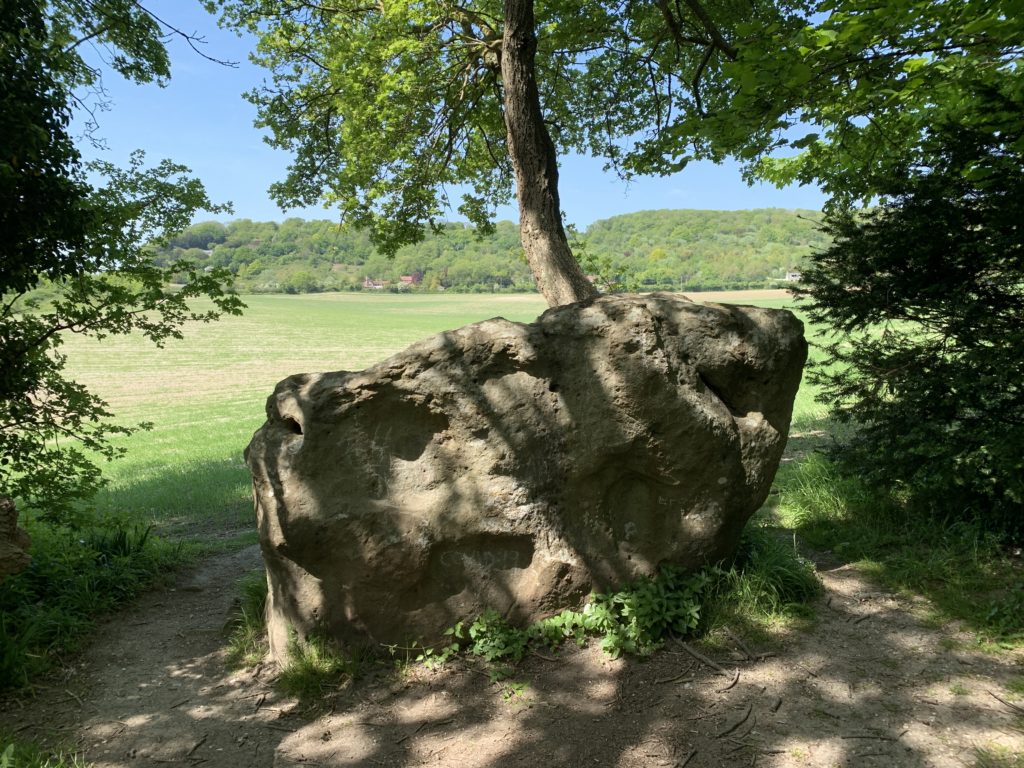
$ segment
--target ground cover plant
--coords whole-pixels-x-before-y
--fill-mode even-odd
[[[6,740],[0,737],[0,768],[89,768],[89,764],[72,752],[65,753],[61,752],[53,753],[28,744]]]
[[[513,675],[517,664],[530,653],[550,653],[569,643],[582,647],[593,641],[613,660],[623,655],[647,657],[669,642],[706,637],[713,632],[735,630],[763,645],[771,640],[771,630],[794,619],[813,616],[809,603],[822,591],[813,565],[798,553],[794,543],[781,540],[768,528],[762,515],[747,528],[734,562],[689,573],[665,564],[654,577],[640,579],[613,592],[592,594],[579,609],[568,609],[526,627],[513,626],[493,609],[447,629],[443,642],[427,646],[418,642],[360,649],[356,656],[317,634],[302,639],[291,637],[289,655],[276,680],[281,691],[298,699],[307,711],[320,711],[330,704],[332,694],[362,671],[378,667],[389,658],[400,670],[415,662],[433,669],[461,657],[482,661],[492,681],[502,681]],[[262,611],[266,598],[266,580],[242,582],[242,600],[234,619],[229,640],[230,656],[235,663],[251,665],[261,662],[267,651]]]
[[[25,686],[63,661],[72,658],[85,642],[97,617],[110,612],[145,590],[165,580],[168,573],[194,562],[207,549],[197,542],[171,541],[151,535],[152,527],[124,520],[95,520],[87,525],[73,529],[39,525],[28,525],[33,538],[32,561],[27,570],[0,583],[0,690]]]

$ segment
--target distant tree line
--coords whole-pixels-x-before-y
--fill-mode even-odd
[[[193,225],[157,250],[158,265],[185,258],[201,268],[225,268],[234,273],[241,291],[299,293],[341,290],[363,290],[368,279],[377,283],[377,290],[452,290],[464,292],[507,292],[536,290],[520,245],[517,225],[499,221],[494,232],[481,238],[473,227],[455,222],[419,243],[401,248],[392,259],[378,252],[365,232],[346,230],[331,221],[290,218],[281,223],[238,220],[227,223],[208,221]],[[704,290],[764,287],[782,282],[787,271],[799,269],[811,253],[829,246],[830,238],[820,230],[821,213],[802,210],[766,209],[739,211],[660,210],[628,214],[594,222],[580,237],[578,252],[586,269],[616,284],[646,290]],[[402,283],[402,276],[414,278]]]

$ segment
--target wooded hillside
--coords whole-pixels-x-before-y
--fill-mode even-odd
[[[479,239],[474,229],[461,223],[448,224],[443,233],[428,236],[424,242],[402,248],[392,260],[378,253],[364,233],[346,230],[331,221],[290,218],[280,223],[243,219],[224,224],[208,221],[191,226],[158,251],[158,262],[187,257],[202,267],[227,267],[237,275],[238,288],[244,292],[309,292],[329,290],[361,290],[368,279],[387,289],[482,291],[532,291],[536,288],[522,255],[517,225],[500,221],[493,234]],[[703,290],[768,286],[782,281],[787,270],[799,269],[811,251],[825,247],[830,240],[819,228],[820,213],[804,210],[764,209],[743,211],[661,210],[628,214],[594,222],[578,239],[574,249],[587,271],[638,289]]]

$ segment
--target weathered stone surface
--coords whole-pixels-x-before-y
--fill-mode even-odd
[[[253,474],[262,546],[271,588],[269,609],[272,649],[280,657],[292,626],[301,636],[318,627],[343,642],[396,642],[435,639],[443,629],[490,606],[517,621],[533,621],[581,601],[593,589],[603,589],[651,573],[665,560],[695,568],[732,553],[744,524],[765,499],[782,454],[806,352],[801,323],[788,311],[695,303],[667,294],[603,297],[590,304],[554,308],[528,326],[497,318],[431,337],[367,370],[293,376],[280,383],[268,402],[268,421],[255,435],[246,455]]]
[[[19,572],[25,569],[32,560],[27,552],[31,542],[27,533],[17,525],[18,515],[14,502],[6,497],[0,497],[0,583],[8,576]]]

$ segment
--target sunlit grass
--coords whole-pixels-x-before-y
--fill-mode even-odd
[[[539,296],[478,296],[321,294],[309,296],[247,296],[245,316],[207,325],[198,324],[185,328],[185,339],[170,341],[162,351],[136,337],[105,339],[99,342],[72,336],[65,344],[72,376],[106,399],[122,423],[151,422],[154,428],[120,441],[128,454],[104,468],[110,485],[95,499],[100,512],[129,513],[140,521],[156,523],[161,530],[189,532],[246,528],[252,525],[251,482],[243,460],[243,450],[265,418],[265,403],[278,381],[294,373],[362,369],[432,334],[496,316],[531,322],[546,306]]]
[[[297,296],[269,295],[244,297],[248,307],[242,317],[186,327],[184,340],[172,340],[161,350],[136,337],[110,338],[98,342],[73,336],[65,344],[71,375],[107,400],[121,423],[151,422],[154,428],[121,441],[128,454],[104,468],[110,485],[95,499],[99,512],[127,513],[142,522],[154,522],[162,532],[187,534],[252,528],[251,481],[243,460],[243,450],[265,419],[265,402],[279,380],[296,373],[363,369],[430,335],[497,316],[529,323],[547,308],[537,295],[442,295],[318,294]],[[821,416],[805,386],[797,398],[794,429],[811,428]],[[778,307],[789,302],[777,298],[743,302],[742,295],[716,296],[746,303]]]
[[[812,455],[798,463],[784,467],[776,481],[781,493],[776,515],[781,524],[796,531],[811,546],[843,562],[856,563],[862,571],[891,589],[928,596],[932,622],[940,626],[959,621],[993,649],[1024,645],[1024,565],[996,534],[986,531],[981,524],[924,517],[879,494],[856,478],[842,477],[824,455]]]

